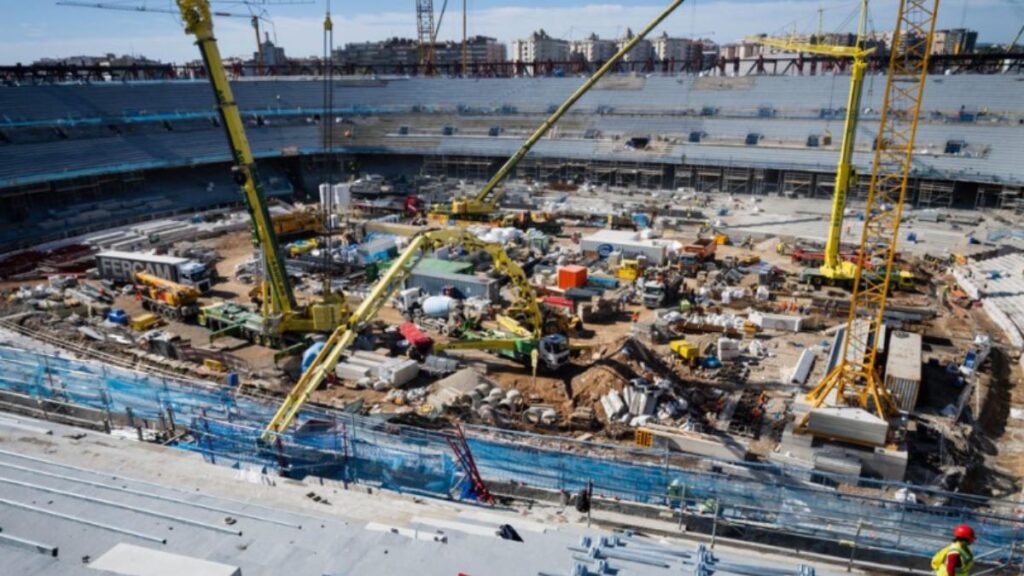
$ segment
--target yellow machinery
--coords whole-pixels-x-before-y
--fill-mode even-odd
[[[300,240],[290,243],[287,248],[290,256],[294,257],[314,251],[319,247],[319,241],[314,238],[306,240]]]
[[[141,290],[144,309],[166,317],[182,320],[190,319],[198,313],[198,300],[201,294],[195,287],[181,284],[144,272],[135,272],[135,281],[145,289]]]
[[[157,326],[161,321],[157,315],[150,313],[145,313],[131,318],[129,324],[133,331],[142,332],[148,330]]]
[[[939,0],[900,0],[895,29],[890,45],[891,52],[878,136],[876,141],[870,184],[857,261],[876,264],[878,273],[864,273],[863,267],[857,267],[844,341],[838,363],[807,396],[816,408],[834,393],[838,403],[854,403],[884,418],[896,412],[896,407],[880,376],[877,363],[878,342],[884,337],[883,320],[893,274],[899,230],[909,176],[912,169],[913,154]]]
[[[864,49],[863,44],[865,36],[867,0],[862,0],[856,45],[852,47],[805,43],[792,40],[757,37],[750,39],[761,44],[795,52],[804,52],[842,58],[852,58],[853,62],[839,159],[837,169],[824,260],[819,270],[822,276],[831,280],[847,282],[853,279],[856,273],[856,264],[842,259],[840,253],[843,220],[849,188],[856,183],[856,175],[852,164],[864,77],[866,72],[868,56],[874,52],[873,48]]]
[[[453,198],[450,204],[437,204],[432,207],[427,217],[432,221],[443,224],[462,221],[491,222],[500,220],[496,216],[502,191],[496,189],[498,184],[502,182],[535,145],[571,107],[629,52],[678,7],[682,4],[684,0],[672,0],[669,6],[627,43],[626,43],[556,109],[531,135],[524,143],[505,163],[475,196]]]
[[[670,343],[670,349],[674,352],[687,364],[691,366],[695,366],[700,357],[699,349],[696,345],[684,340],[676,340],[671,342]]]
[[[321,215],[314,210],[305,209],[301,210],[296,210],[285,213],[272,215],[271,219],[274,232],[279,237],[292,235],[319,232],[322,228]]]
[[[298,305],[291,286],[278,240],[254,159],[213,32],[213,23],[208,0],[176,0],[187,32],[194,36],[205,64],[224,128],[230,144],[235,164],[233,171],[235,181],[241,189],[253,224],[255,239],[262,252],[265,272],[265,287],[261,314],[259,318],[229,305],[204,307],[202,319],[222,334],[244,326],[253,333],[256,340],[265,344],[281,344],[286,333],[329,332],[349,316],[349,309],[341,294],[328,294],[323,301],[303,306]]]
[[[617,277],[621,280],[632,282],[636,281],[642,274],[642,266],[639,260],[631,259],[622,259],[617,272]]]
[[[337,327],[316,357],[287,396],[265,430],[263,439],[269,439],[275,434],[285,432],[309,397],[325,380],[361,331],[408,276],[423,252],[451,244],[456,244],[468,250],[483,250],[491,256],[495,270],[510,277],[513,295],[512,304],[504,310],[505,314],[498,317],[499,325],[506,329],[515,329],[516,334],[539,342],[542,338],[542,313],[537,303],[536,296],[522,268],[508,256],[500,245],[485,242],[461,228],[427,232],[413,238],[408,246],[390,265],[366,297],[349,317]],[[465,348],[485,348],[487,342],[473,341]]]

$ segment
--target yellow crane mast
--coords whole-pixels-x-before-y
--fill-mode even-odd
[[[878,345],[884,336],[883,321],[893,272],[900,224],[914,153],[914,148],[939,0],[900,0],[895,27],[890,47],[890,57],[879,131],[877,136],[864,222],[858,252],[858,262],[875,264],[877,269],[866,274],[862,265],[856,268],[850,309],[838,365],[806,396],[816,408],[834,393],[838,403],[854,403],[884,418],[897,411],[894,402],[880,377],[877,362]]]
[[[849,58],[853,61],[839,158],[837,166],[824,260],[819,270],[822,276],[832,281],[848,282],[855,277],[857,265],[841,258],[840,248],[842,237],[842,226],[849,189],[856,184],[856,176],[852,161],[855,145],[861,98],[868,57],[875,49],[863,47],[866,29],[866,18],[867,0],[862,0],[856,44],[850,47],[801,42],[791,39],[752,37],[751,41],[793,52],[804,52],[840,58]]]
[[[255,239],[262,252],[266,284],[260,340],[264,343],[280,342],[284,333],[328,332],[348,316],[348,307],[340,294],[327,295],[324,301],[302,306],[297,303],[288,276],[282,253],[249,142],[246,135],[243,122],[224,67],[213,30],[213,21],[208,0],[176,0],[187,32],[195,37],[212,86],[221,120],[229,141],[234,161],[233,173],[235,181],[241,188],[253,225]]]
[[[535,294],[519,264],[512,260],[499,244],[486,243],[462,228],[426,232],[414,237],[406,248],[394,261],[353,313],[331,335],[319,353],[297,382],[271,420],[264,432],[263,439],[268,440],[287,430],[311,394],[323,383],[362,330],[409,275],[423,253],[453,243],[469,250],[483,250],[491,256],[496,271],[507,275],[511,279],[512,304],[504,310],[506,319],[499,318],[499,324],[526,326],[525,331],[516,333],[527,336],[538,342],[543,338],[543,318]],[[490,346],[512,346],[504,343],[494,344],[490,341],[467,342],[460,348],[486,348]]]
[[[505,163],[475,196],[453,198],[450,204],[436,204],[432,206],[428,216],[432,221],[444,224],[461,221],[496,221],[495,215],[499,210],[499,202],[503,191],[497,187],[529,152],[532,148],[576,102],[658,25],[682,4],[684,0],[673,0],[669,6],[628,42],[624,45],[562,103],[531,135],[524,143]]]

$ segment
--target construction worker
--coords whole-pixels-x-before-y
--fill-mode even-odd
[[[976,539],[974,530],[966,524],[962,524],[953,529],[953,541],[948,545],[937,552],[932,558],[931,565],[937,576],[968,576],[975,560],[970,546]]]

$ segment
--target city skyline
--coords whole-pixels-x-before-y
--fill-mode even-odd
[[[0,43],[0,64],[27,63],[44,58],[64,58],[78,55],[135,54],[168,62],[182,62],[195,59],[194,47],[188,42],[175,18],[169,14],[126,12],[25,3],[12,8],[15,27]],[[620,38],[630,26],[636,29],[663,7],[654,3],[628,8],[624,4],[553,1],[540,6],[536,0],[499,1],[479,0],[469,2],[469,35],[491,36],[508,46],[542,27],[553,37],[579,41],[592,34],[611,39]],[[721,0],[685,5],[651,36],[664,32],[676,37],[708,38],[722,45],[758,33],[780,34],[795,27],[799,32],[813,32],[817,24],[819,2],[766,0]],[[334,3],[335,48],[351,43],[383,40],[393,37],[412,38],[415,34],[413,3],[385,0],[371,4],[359,0],[342,10]],[[946,4],[939,17],[938,28],[968,27],[979,31],[979,43],[1008,43],[1024,18],[1024,9],[1009,0],[974,0],[965,12],[962,4]],[[285,47],[290,57],[307,57],[321,54],[320,29],[324,4],[272,7],[270,33],[278,45]],[[251,57],[256,46],[248,19],[220,18],[217,31],[225,56]],[[856,2],[822,3],[824,32],[851,31],[855,20]],[[885,32],[890,26],[896,2],[884,0],[872,4],[870,22],[874,31]],[[448,10],[438,40],[461,40],[461,12]]]

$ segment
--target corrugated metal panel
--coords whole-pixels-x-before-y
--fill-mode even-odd
[[[900,409],[908,412],[913,411],[916,405],[920,389],[920,380],[897,378],[886,376],[886,386],[890,393],[893,397]]]
[[[422,258],[413,270],[427,272],[444,272],[454,274],[464,273],[473,268],[472,263],[457,261],[447,260],[436,258]]]
[[[406,282],[406,288],[418,287],[428,294],[441,294],[446,287],[454,287],[465,297],[475,297],[484,298],[491,302],[497,302],[500,297],[500,286],[496,280],[480,276],[416,270],[412,272]]]

